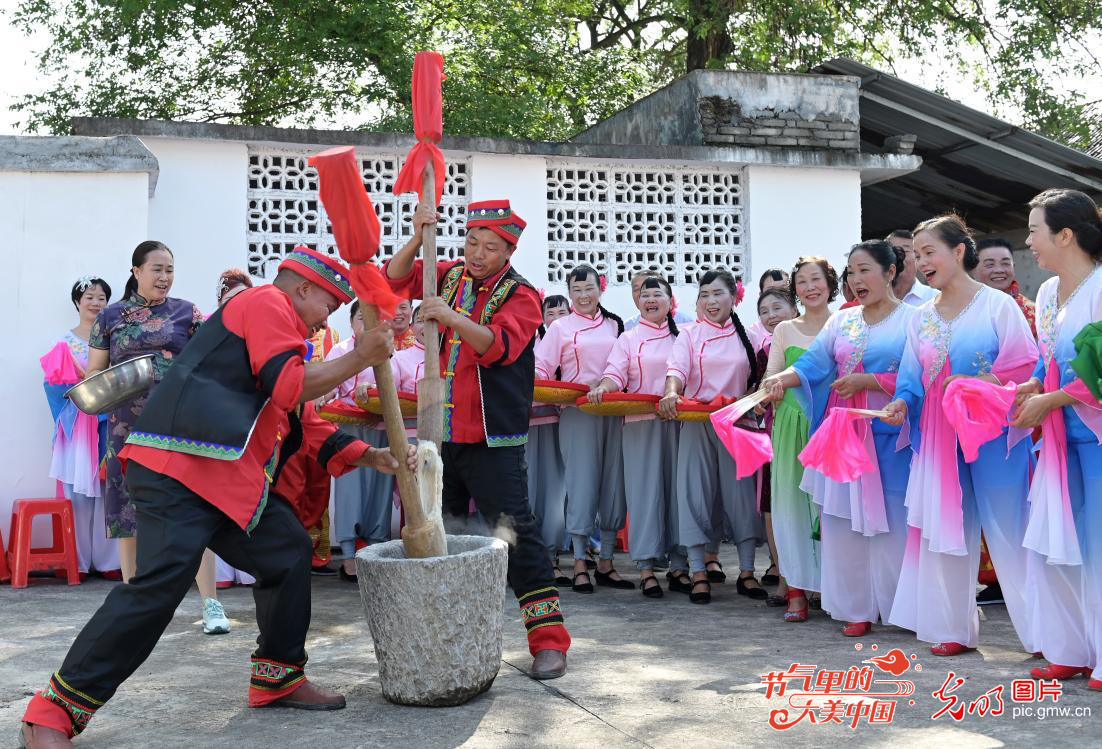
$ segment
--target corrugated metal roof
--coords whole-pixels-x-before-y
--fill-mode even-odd
[[[913,152],[923,158],[923,167],[915,173],[865,188],[863,206],[866,236],[882,235],[893,228],[908,227],[931,215],[951,209],[963,213],[979,232],[988,233],[1022,227],[1027,213],[1025,204],[1041,190],[1051,187],[1070,187],[1096,195],[1102,193],[1102,159],[1072,148],[855,61],[839,58],[818,66],[815,71],[860,77],[861,81],[860,112],[863,151],[881,152],[885,137],[908,133],[919,136]]]

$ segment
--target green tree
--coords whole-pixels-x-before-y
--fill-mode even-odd
[[[365,127],[404,130],[409,128],[409,80],[412,56],[418,49],[440,49],[446,56],[445,123],[447,133],[553,139],[571,135],[692,69],[725,67],[767,71],[807,71],[826,59],[845,55],[891,71],[899,61],[939,57],[983,89],[996,113],[1019,113],[1023,125],[1074,142],[1086,142],[1090,127],[1082,91],[1066,90],[1059,81],[1102,75],[1092,43],[1102,31],[1102,4],[1096,0],[520,0],[415,2],[411,0],[209,0],[22,0],[14,18],[26,28],[45,29],[52,41],[39,62],[51,85],[26,97],[20,105],[29,128],[65,132],[71,114],[259,124],[309,125],[335,119]]]

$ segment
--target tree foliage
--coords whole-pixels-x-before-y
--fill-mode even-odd
[[[411,56],[420,49],[440,49],[446,56],[445,126],[448,133],[554,139],[570,136],[691,69],[724,67],[763,71],[806,71],[831,57],[850,57],[890,71],[901,61],[938,58],[985,90],[996,113],[1015,113],[1024,125],[1072,140],[1086,138],[1089,124],[1082,92],[1067,89],[1060,81],[1102,75],[1092,41],[1102,33],[1102,4],[1094,0],[492,0],[434,0],[252,0],[22,0],[14,19],[28,29],[45,29],[51,40],[39,63],[49,85],[20,103],[29,129],[65,132],[72,114],[258,124],[312,125],[337,121],[363,127],[408,130]]]

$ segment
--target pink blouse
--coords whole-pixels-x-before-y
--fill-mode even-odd
[[[394,353],[391,361],[397,391],[415,393],[417,388],[417,382],[424,377],[424,364],[425,348],[423,344],[415,342],[412,346]]]
[[[375,379],[373,370],[370,366],[354,377],[348,379],[339,385],[337,389],[338,399],[347,404],[354,405],[354,395],[356,388],[362,385],[366,385],[370,387],[375,385]],[[349,337],[333,346],[329,353],[325,358],[326,362],[347,354],[355,344],[355,337]]]
[[[623,392],[663,395],[668,361],[676,339],[665,323],[656,325],[641,319],[638,324],[615,340],[602,376],[615,382]]]
[[[725,325],[720,326],[706,319],[688,328],[677,337],[668,361],[667,376],[677,377],[684,385],[683,397],[709,403],[718,396],[737,398],[745,394],[750,367],[745,348],[732,322],[728,320]]]
[[[598,315],[592,319],[572,311],[571,315],[555,319],[547,329],[547,333],[537,344],[535,350],[535,378],[547,380],[555,379],[556,370],[561,367],[561,380],[591,386],[600,380],[611,351],[617,339],[617,326],[615,321]]]

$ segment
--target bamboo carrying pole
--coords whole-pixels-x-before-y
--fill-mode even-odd
[[[443,435],[444,397],[444,382],[441,376],[439,326],[436,320],[425,320],[423,324],[425,353],[424,376],[417,384],[418,404],[418,439],[435,444],[437,451],[440,451]],[[423,299],[428,299],[437,295],[437,252],[435,223],[422,228]],[[423,203],[436,208],[438,199],[435,193],[435,178],[433,165],[430,160],[424,171],[422,197]]]

